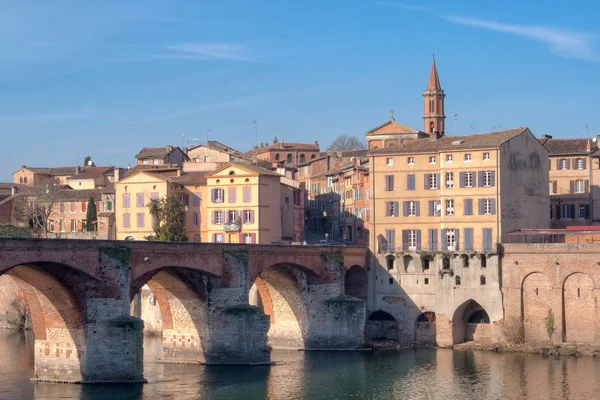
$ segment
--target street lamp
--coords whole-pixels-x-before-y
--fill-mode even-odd
[[[325,219],[324,229],[325,231],[325,236],[326,240],[328,240],[329,234],[327,232],[327,218],[326,220],[328,213],[327,215],[327,211],[323,211],[323,214],[322,214]]]

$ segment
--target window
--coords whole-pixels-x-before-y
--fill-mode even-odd
[[[153,164],[156,165],[158,165],[160,161],[158,158],[154,158],[153,160]]]
[[[408,230],[408,246],[409,250],[415,251],[417,248],[417,231],[413,229],[414,230]]]
[[[252,210],[245,210],[244,213],[244,223],[246,224],[250,224],[254,222],[254,211]]]
[[[251,188],[249,187],[244,187],[243,190],[243,202],[251,202]]]
[[[447,163],[451,163],[453,160],[453,155],[449,154],[447,155],[446,156],[446,161]]]
[[[108,200],[104,203],[105,207],[104,206],[105,210],[106,211],[112,211],[112,201],[110,200]]]
[[[480,278],[480,285],[486,285],[486,277],[483,275],[481,275]]]
[[[214,234],[214,242],[217,243],[223,243],[224,241],[224,235],[222,234]]]
[[[366,189],[365,192],[365,197],[366,201],[369,201],[370,199],[369,193],[369,189]]]
[[[275,160],[277,160],[277,162],[280,158],[280,154],[277,153],[275,156]]]
[[[200,205],[200,199],[201,201],[200,193],[194,193],[193,196],[193,206],[195,207],[199,207]]]
[[[454,177],[453,172],[447,172],[445,176],[446,176],[446,188],[454,188]]]
[[[158,200],[159,198],[159,194],[157,193],[151,193],[151,200]]]
[[[60,213],[64,213],[65,211],[65,206],[64,202],[60,202],[59,209]]]
[[[123,196],[123,207],[125,208],[129,208],[130,206],[130,194],[128,193],[124,193]]]
[[[193,212],[192,217],[194,226],[198,226],[199,224],[199,213],[197,212]]]
[[[454,200],[450,199],[448,200],[446,200],[446,215],[450,216],[454,215]]]
[[[490,199],[483,199],[483,210],[484,214],[492,214],[492,200]]]
[[[244,234],[244,243],[247,244],[252,244],[252,235],[250,234]]]
[[[76,211],[76,202],[70,202],[70,211],[71,213],[75,213]]]
[[[568,168],[568,160],[566,159],[561,159],[560,162],[560,169],[563,170],[567,170]]]
[[[53,220],[50,220],[49,223],[49,231],[54,232],[55,228],[55,224]]]
[[[214,224],[223,224],[223,211],[214,211]]]
[[[391,256],[389,256],[386,259],[387,270],[391,270],[395,267],[394,266],[395,257]]]
[[[77,228],[77,221],[72,219],[71,221],[70,219],[71,232],[76,232]]]
[[[393,158],[386,158],[386,165],[389,166],[393,166]]]
[[[394,189],[394,176],[392,175],[386,175],[385,178],[386,178],[385,185],[385,190],[388,191],[393,191]]]
[[[429,189],[438,189],[438,184],[437,179],[438,175],[436,174],[429,174]]]
[[[389,201],[391,202],[386,202],[386,216],[392,216],[397,217],[398,215],[398,202],[393,202]]]
[[[465,187],[473,187],[473,172],[465,172],[464,175],[464,183]]]
[[[65,220],[61,219],[59,222],[59,228],[60,232],[65,232]]]
[[[236,210],[231,210],[229,211],[228,212],[228,221],[231,223],[233,223],[237,221],[237,215],[238,215]]]
[[[299,161],[300,163],[304,163],[305,161],[305,156],[306,155],[302,154],[301,153]]]
[[[417,214],[417,206],[415,201],[409,201],[407,202],[408,206],[408,216],[416,216]]]
[[[582,158],[578,158],[576,161],[576,168],[579,170],[585,169],[585,164],[583,159]]]
[[[415,190],[415,174],[407,174],[407,190]]]
[[[483,155],[483,160],[485,161],[490,160],[490,153],[488,152],[484,152]]]
[[[288,154],[286,158],[286,161],[289,165],[289,163],[292,163],[293,157],[292,159],[292,154]]]
[[[491,186],[492,184],[492,172],[490,171],[484,171],[483,174],[483,185],[487,187]]]
[[[571,208],[572,208],[570,204],[562,204],[561,206],[560,204],[561,218],[562,219],[570,219],[574,217],[571,212]]]
[[[431,164],[435,164],[436,162],[436,157],[434,156],[430,156],[429,159],[429,163]]]
[[[137,227],[144,227],[145,223],[145,214],[143,213],[137,213]]]
[[[414,165],[414,157],[408,157],[407,162],[408,160],[408,165]]]
[[[212,189],[212,199],[213,203],[220,203],[224,202],[224,189]]]
[[[429,278],[424,278],[424,283],[425,285],[429,285]]]
[[[139,208],[143,208],[144,206],[144,194],[142,193],[137,193],[136,197],[137,199],[137,207]]]
[[[142,162],[144,165],[148,165],[149,164],[148,159],[143,159]]]
[[[465,163],[466,162],[470,162],[472,160],[471,155],[470,153],[466,153],[464,156]]]
[[[461,284],[461,280],[460,276],[456,275],[458,276],[455,276],[455,284],[456,286],[460,286]]]
[[[456,247],[456,233],[454,229],[449,229],[447,230],[446,231],[446,242],[447,250],[452,251],[454,251]]]
[[[582,180],[576,180],[575,183],[575,193],[585,193],[585,182]]]
[[[82,228],[82,232],[87,231],[87,222],[86,220],[82,220],[81,223]]]
[[[284,203],[287,204],[289,204],[289,197],[286,196],[284,199]]]

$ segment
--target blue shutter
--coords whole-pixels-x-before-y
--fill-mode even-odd
[[[491,214],[494,215],[496,214],[496,199],[491,199]]]
[[[459,229],[455,229],[455,241],[456,239],[455,251],[461,250],[460,249],[460,231]]]
[[[478,185],[479,187],[483,187],[484,185],[484,181],[483,177],[484,173],[483,171],[478,171]]]
[[[437,241],[437,230],[435,229],[429,229],[428,232],[428,239],[429,243],[428,245],[429,251],[436,251],[438,250]]]
[[[491,173],[491,185],[493,188],[496,184],[495,183],[495,171],[492,170]]]
[[[416,230],[416,251],[421,251],[421,230]]]
[[[386,216],[391,216],[391,212],[392,202],[386,202]]]
[[[416,201],[416,215],[417,217],[420,216],[420,201]]]
[[[478,213],[479,215],[483,215],[484,213],[484,203],[483,205],[484,199],[478,199]]]
[[[398,217],[399,215],[399,204],[396,200],[396,202],[394,202],[394,215],[392,216]]]
[[[471,172],[473,182],[472,183],[472,187],[477,187],[477,174],[475,172]]]
[[[404,217],[408,216],[408,201],[403,201],[403,215]]]
[[[429,174],[424,174],[424,189],[428,189],[430,188],[429,183]]]
[[[465,228],[464,231],[464,250],[473,250],[473,228]]]
[[[459,175],[459,186],[460,188],[464,188],[465,186],[465,174],[464,172],[460,172]]]
[[[429,211],[428,215],[430,216],[434,216],[435,214],[435,201],[433,200],[429,200],[428,203],[428,207]]]
[[[402,230],[402,247],[405,250],[409,249],[408,248],[408,230]]]
[[[441,189],[442,184],[441,183],[440,178],[440,174],[436,174],[436,178],[437,188],[438,190]]]
[[[446,241],[447,241],[446,234],[446,229],[441,229],[440,239],[441,250],[445,251],[447,250]]]

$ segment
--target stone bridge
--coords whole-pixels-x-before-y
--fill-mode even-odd
[[[143,285],[150,287],[160,308],[163,322],[163,362],[222,364],[257,364],[270,362],[270,348],[352,348],[362,344],[365,316],[367,248],[266,245],[230,245],[226,244],[42,239],[0,239],[0,275],[9,275],[22,291],[30,311],[35,339],[35,380],[78,382],[143,382],[143,321],[130,315],[130,303]]]

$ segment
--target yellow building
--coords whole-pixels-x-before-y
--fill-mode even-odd
[[[146,240],[149,236],[154,236],[153,219],[149,212],[148,205],[152,199],[164,198],[180,192],[181,200],[186,206],[187,211],[186,220],[186,232],[189,241],[202,242],[202,201],[206,187],[205,172],[194,172],[181,174],[177,171],[171,172],[172,176],[140,170],[134,172],[115,183],[115,213],[116,235],[118,240]]]
[[[287,224],[292,224],[294,228],[284,230],[292,233],[290,239],[299,240],[303,238],[303,232],[298,232],[300,226],[303,231],[303,223],[298,222],[298,216],[304,213],[302,204],[303,194],[300,186],[296,189],[291,182],[282,183],[281,180],[286,178],[275,172],[254,165],[230,163],[206,175],[208,196],[206,204],[208,231],[208,242],[270,244],[282,241],[282,219]],[[283,207],[282,202],[294,203],[295,207]],[[287,215],[291,211],[296,217]]]
[[[371,219],[371,246],[374,252],[421,251],[457,251],[470,250],[489,251],[494,249],[504,233],[523,228],[547,228],[549,224],[548,214],[549,200],[547,192],[548,153],[526,127],[504,131],[456,137],[442,137],[436,140],[424,139],[410,140],[394,147],[376,150],[371,153]]]

